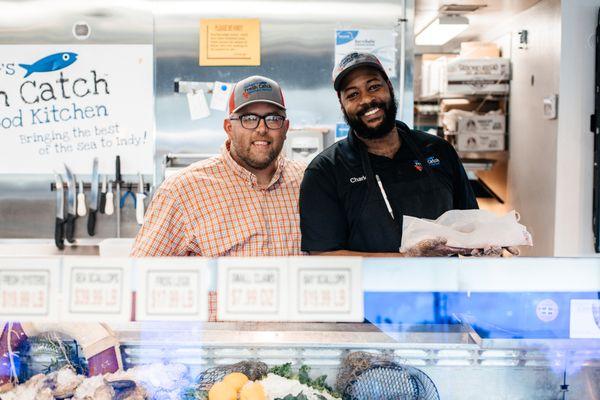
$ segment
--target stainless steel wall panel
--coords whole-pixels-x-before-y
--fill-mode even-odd
[[[406,34],[397,38],[397,50],[404,49],[406,71],[401,75],[400,56],[397,52],[397,77],[392,81],[396,91],[400,91],[400,76],[404,76],[403,119],[412,125],[412,20],[414,16],[414,0],[394,0],[373,2],[365,1],[139,1],[122,2],[119,6],[82,2],[0,1],[2,9],[10,10],[10,18],[0,11],[0,44],[50,43],[80,43],[71,34],[72,24],[80,20],[87,21],[93,29],[88,43],[154,43],[155,71],[155,123],[156,127],[155,182],[163,181],[161,161],[166,153],[217,153],[226,138],[222,128],[224,113],[216,111],[207,119],[190,121],[186,95],[174,92],[175,80],[214,82],[218,81],[233,82],[249,75],[262,74],[279,81],[284,89],[292,129],[316,126],[334,128],[336,123],[343,121],[336,95],[332,88],[330,75],[334,62],[335,29],[387,29]],[[0,237],[52,237],[54,196],[48,190],[51,178],[52,177],[16,178],[0,176]],[[261,65],[257,67],[200,67],[198,63],[200,18],[259,18],[261,22]],[[137,230],[134,215],[127,210],[123,216],[122,236],[133,236]],[[112,237],[115,231],[113,219],[98,222],[98,237]],[[22,213],[10,213],[22,200],[35,198],[35,205],[27,203]],[[333,143],[333,131],[325,140],[326,145]]]

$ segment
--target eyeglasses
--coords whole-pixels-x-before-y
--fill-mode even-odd
[[[243,128],[250,129],[255,129],[260,125],[260,120],[264,120],[265,124],[268,129],[279,129],[283,127],[284,122],[286,118],[283,116],[275,114],[271,114],[263,116],[252,114],[247,114],[236,117],[230,117],[229,120],[239,120]]]

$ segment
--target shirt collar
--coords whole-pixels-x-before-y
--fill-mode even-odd
[[[236,175],[253,187],[257,187],[257,177],[252,173],[237,163],[232,157],[229,150],[230,148],[230,140],[227,140],[221,148],[221,152],[225,165]],[[282,177],[285,166],[285,158],[280,153],[276,160],[277,168],[269,184],[265,189],[271,189]]]

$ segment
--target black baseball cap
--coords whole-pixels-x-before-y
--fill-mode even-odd
[[[366,53],[352,52],[344,57],[334,69],[332,73],[332,80],[334,85],[334,89],[339,92],[342,80],[352,71],[357,68],[366,66],[374,68],[381,72],[385,79],[389,81],[387,74],[383,66],[377,57],[370,53]]]

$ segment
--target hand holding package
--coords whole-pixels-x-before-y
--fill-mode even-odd
[[[481,249],[493,247],[532,246],[532,238],[524,225],[518,223],[517,213],[513,210],[504,215],[500,215],[484,210],[450,210],[445,213],[435,220],[421,219],[409,216],[403,216],[403,231],[400,251],[405,252],[412,248],[422,241],[440,238],[447,239],[446,246],[450,247],[470,249]]]

